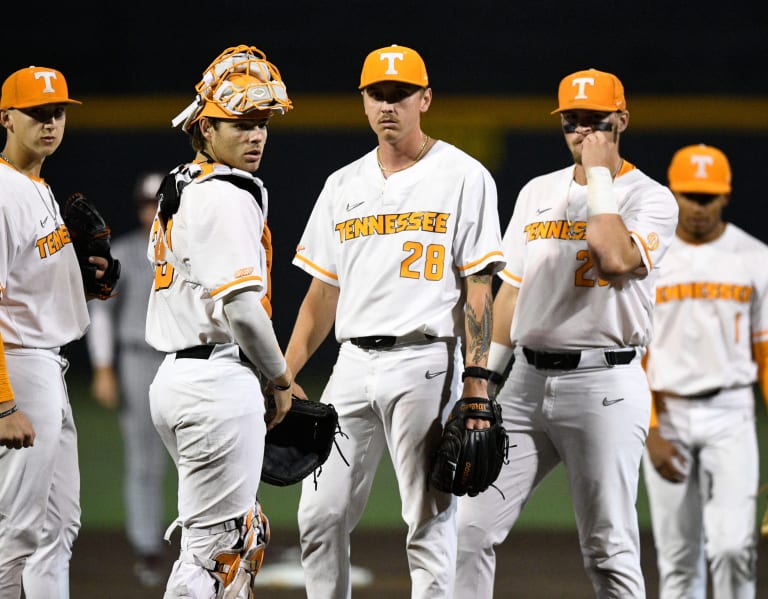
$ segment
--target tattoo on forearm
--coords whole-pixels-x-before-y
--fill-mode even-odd
[[[468,338],[467,342],[468,348],[467,353],[467,357],[473,364],[484,363],[486,362],[480,358],[486,358],[490,347],[492,331],[492,296],[490,292],[485,295],[482,314],[478,315],[469,303],[466,306],[466,323]],[[488,282],[488,277],[484,275],[474,277],[475,282]]]

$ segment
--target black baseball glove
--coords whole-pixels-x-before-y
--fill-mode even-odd
[[[266,434],[264,456],[261,480],[274,486],[285,486],[295,484],[322,466],[327,459],[334,444],[336,434],[341,433],[338,422],[338,415],[333,405],[313,400],[302,399],[294,395],[292,399],[292,406],[283,420]],[[273,396],[267,394],[267,422],[275,408]]]
[[[112,296],[113,290],[120,276],[120,262],[112,257],[110,249],[111,231],[93,204],[81,193],[72,193],[65,201],[61,207],[61,212],[74,247],[78,260],[87,297],[91,298],[106,299]],[[106,259],[108,263],[107,268],[100,280],[96,278],[97,266],[88,262],[89,256],[98,256]]]
[[[497,478],[507,458],[508,440],[505,429],[502,425],[501,408],[495,400],[476,397],[469,397],[458,400],[451,411],[443,431],[440,444],[433,458],[430,475],[431,484],[436,489],[459,496],[466,495],[475,496],[488,488]],[[466,429],[466,418],[483,418],[492,422],[489,429]]]

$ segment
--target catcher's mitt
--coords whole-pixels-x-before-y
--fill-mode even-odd
[[[65,201],[61,207],[61,212],[74,247],[78,260],[87,297],[92,298],[107,299],[111,296],[120,274],[120,262],[112,257],[110,249],[111,231],[93,204],[81,193],[72,193]],[[100,280],[96,278],[97,267],[88,261],[90,256],[98,256],[106,259],[108,263],[107,268]]]
[[[430,475],[431,485],[439,490],[461,496],[465,494],[475,496],[488,488],[496,480],[507,457],[508,443],[506,431],[502,425],[501,408],[495,400],[476,397],[467,397],[457,401],[452,410],[445,425],[439,446],[433,458]],[[466,429],[466,418],[483,418],[491,421],[490,429]]]
[[[338,415],[333,405],[313,400],[302,399],[294,395],[292,399],[292,406],[283,420],[266,434],[264,456],[261,480],[274,486],[285,486],[297,483],[322,466],[328,457],[335,440],[335,434],[341,433],[338,422]],[[274,397],[267,395],[267,421],[274,408]]]

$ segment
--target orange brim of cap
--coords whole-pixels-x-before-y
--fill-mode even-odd
[[[731,193],[731,189],[730,185],[723,183],[704,181],[695,181],[691,182],[678,183],[670,186],[671,191],[687,194],[694,193],[718,195]]]

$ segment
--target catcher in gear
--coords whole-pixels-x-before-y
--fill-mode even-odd
[[[149,398],[153,423],[178,469],[178,523],[181,528],[181,550],[166,584],[165,598],[230,599],[252,597],[254,581],[269,536],[257,500],[266,431],[278,425],[290,408],[293,376],[280,349],[271,319],[271,290],[272,239],[267,217],[271,199],[263,182],[256,175],[268,138],[268,126],[271,118],[292,108],[279,72],[257,47],[241,45],[224,50],[204,71],[194,101],[171,122],[184,128],[196,153],[194,159],[171,170],[158,193],[159,203],[147,255],[154,268],[155,276],[148,304],[146,338],[152,347],[167,354],[150,385]],[[275,395],[276,411],[266,422],[261,376]]]
[[[69,195],[60,208],[77,256],[87,298],[109,299],[120,276],[120,262],[111,256],[111,231],[94,205],[80,192]],[[98,257],[106,261],[105,267]]]
[[[465,397],[457,401],[453,408],[444,428],[440,445],[433,459],[430,477],[432,485],[439,490],[459,496],[466,495],[475,496],[484,491],[496,480],[507,457],[508,443],[506,431],[502,425],[501,408],[495,400],[481,397]],[[490,425],[486,428],[467,428],[467,421],[470,417],[489,421]]]

